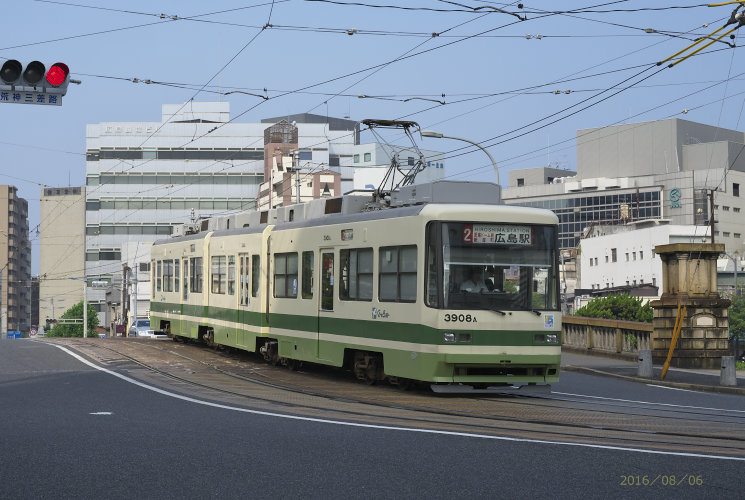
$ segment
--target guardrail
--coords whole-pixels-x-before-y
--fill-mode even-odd
[[[562,321],[562,345],[577,349],[584,349],[588,351],[598,351],[606,353],[613,353],[635,358],[639,350],[651,349],[651,342],[653,327],[651,323],[589,318],[576,316],[563,316]]]

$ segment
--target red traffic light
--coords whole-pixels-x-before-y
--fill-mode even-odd
[[[63,63],[57,62],[51,66],[49,70],[46,74],[46,79],[49,84],[55,87],[62,85],[65,81],[69,73],[69,69],[67,65]]]

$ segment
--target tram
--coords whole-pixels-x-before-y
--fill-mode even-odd
[[[428,383],[435,392],[461,392],[546,387],[559,379],[561,320],[559,301],[557,217],[548,210],[502,205],[498,185],[485,183],[440,181],[429,184],[406,186],[393,193],[384,210],[374,203],[374,193],[355,193],[285,207],[186,226],[176,236],[153,243],[151,257],[151,324],[177,340],[189,339],[261,353],[269,362],[293,367],[308,362],[347,368],[368,384],[386,380],[404,387],[417,383]]]

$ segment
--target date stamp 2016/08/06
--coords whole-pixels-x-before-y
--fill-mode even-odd
[[[647,487],[655,485],[662,486],[702,486],[704,482],[702,475],[687,474],[683,475],[671,475],[659,474],[655,476],[645,475],[621,475],[619,486],[638,486]]]

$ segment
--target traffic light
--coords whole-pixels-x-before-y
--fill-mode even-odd
[[[39,104],[61,104],[60,97],[65,95],[70,81],[69,68],[65,63],[58,62],[51,65],[48,71],[41,61],[33,61],[26,65],[25,69],[19,61],[11,59],[4,62],[0,71],[0,101]]]

